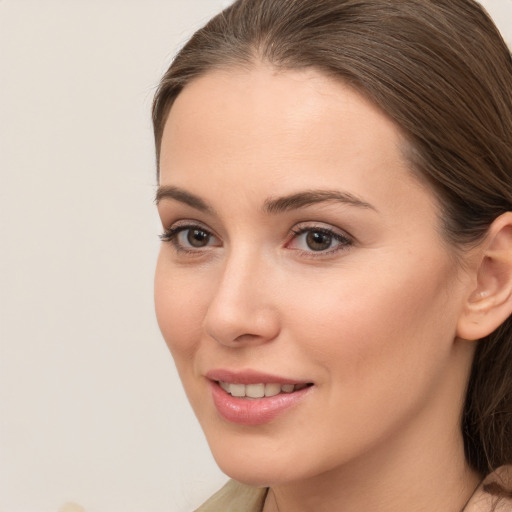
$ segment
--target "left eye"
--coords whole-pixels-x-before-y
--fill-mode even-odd
[[[328,229],[320,228],[303,228],[296,230],[294,230],[295,236],[292,241],[288,244],[288,248],[311,252],[329,252],[352,244],[349,238],[341,234]]]

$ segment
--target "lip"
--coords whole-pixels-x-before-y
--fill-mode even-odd
[[[232,423],[248,426],[255,426],[268,423],[298,404],[312,391],[312,385],[290,393],[283,393],[273,396],[254,399],[249,399],[234,397],[221,388],[217,381],[244,384],[270,383],[287,384],[305,384],[309,381],[299,381],[291,379],[254,371],[235,372],[228,370],[214,370],[207,373],[206,377],[210,380],[209,385],[215,407],[222,418]]]
[[[209,370],[205,375],[210,381],[219,381],[242,384],[275,383],[283,385],[284,384],[306,384],[311,383],[311,381],[305,380],[300,380],[283,377],[253,370],[236,371],[224,369]]]

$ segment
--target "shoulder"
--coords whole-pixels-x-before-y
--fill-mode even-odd
[[[251,487],[232,480],[231,480],[194,512],[261,512],[267,492],[266,488]]]
[[[465,508],[463,512],[512,512],[512,465],[502,467],[486,477],[475,492]]]

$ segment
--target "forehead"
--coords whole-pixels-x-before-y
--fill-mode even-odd
[[[193,142],[204,151],[208,149],[250,144],[251,149],[265,143],[268,152],[288,144],[310,142],[302,151],[311,154],[315,146],[323,150],[334,138],[341,144],[349,139],[355,151],[364,146],[387,146],[391,152],[404,142],[398,127],[374,105],[357,92],[342,82],[312,69],[279,71],[268,65],[261,64],[250,69],[237,68],[213,71],[199,77],[186,86],[176,99],[170,111],[163,134],[163,165],[167,155]]]
[[[270,65],[260,64],[250,68],[233,68],[213,70],[191,81],[177,97],[170,111],[165,127],[167,131],[179,122],[181,130],[177,134],[184,133],[183,128],[216,123],[210,128],[225,129],[235,129],[234,135],[246,136],[257,135],[257,127],[264,127],[270,136],[266,123],[272,124],[277,131],[288,131],[292,128],[297,128],[300,122],[306,120],[309,125],[314,121],[325,123],[332,111],[332,121],[336,115],[341,114],[342,118],[337,117],[334,129],[341,135],[340,122],[346,125],[357,117],[359,128],[369,123],[392,137],[399,134],[400,130],[378,107],[366,99],[358,92],[340,80],[332,78],[321,72],[311,68],[300,70],[280,70]],[[237,130],[245,123],[244,131]],[[275,124],[278,119],[281,125]]]
[[[316,188],[320,182],[331,188],[342,188],[360,195],[364,192],[370,203],[376,191],[393,201],[405,181],[408,187],[420,185],[411,171],[402,149],[407,145],[399,127],[376,106],[351,87],[316,70],[281,71],[266,65],[260,65],[250,69],[213,70],[188,84],[177,98],[171,110],[164,129],[160,163],[161,183],[185,187],[193,186],[199,193],[211,194],[213,189],[223,187],[224,194],[233,189],[268,192],[269,182],[280,193],[293,193],[295,188]],[[201,190],[200,182],[206,182]]]

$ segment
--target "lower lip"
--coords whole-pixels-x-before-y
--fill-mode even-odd
[[[300,390],[289,393],[283,393],[270,397],[264,397],[256,399],[246,399],[232,396],[221,388],[217,382],[210,381],[210,384],[213,401],[220,415],[228,421],[236,424],[252,426],[268,423],[291,407],[298,404],[311,390],[313,386],[309,386]]]

